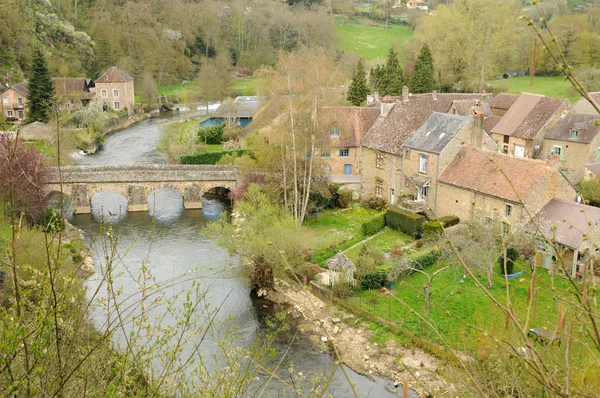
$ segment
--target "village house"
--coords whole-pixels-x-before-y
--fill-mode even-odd
[[[95,84],[93,80],[84,78],[52,78],[55,87],[56,97],[58,103],[61,110],[70,112],[75,111],[87,105],[92,100],[95,98]]]
[[[595,178],[600,177],[600,162],[596,162],[594,163],[586,164],[585,167],[584,176],[584,180],[590,180]]]
[[[514,157],[496,152],[486,151],[464,147],[440,176],[438,184],[437,216],[456,215],[462,220],[470,220],[480,218],[500,220],[506,231],[516,223],[524,224],[552,198],[571,200],[576,199],[576,191],[562,173],[557,169],[552,167],[545,161]]]
[[[135,103],[134,86],[134,78],[116,67],[112,67],[97,79],[95,80],[96,96],[96,100],[102,104],[106,110],[121,111],[125,111],[132,115]]]
[[[319,111],[321,129],[323,132],[317,140],[317,150],[316,156],[320,157],[323,163],[323,171],[331,177],[332,182],[343,183],[360,183],[362,149],[360,144],[363,137],[373,124],[380,114],[380,109],[368,107],[321,107]]]
[[[454,115],[465,116],[482,115],[486,117],[491,116],[491,111],[489,103],[488,104],[487,99],[485,95],[483,100],[479,98],[474,99],[458,100],[452,101],[448,113]]]
[[[574,278],[578,272],[583,272],[582,265],[590,258],[590,254],[596,254],[600,243],[600,208],[594,207],[571,201],[553,198],[536,214],[533,220],[526,225],[526,230],[531,233],[540,236],[541,240],[538,246],[538,256],[536,256],[536,265],[543,266],[549,269],[560,268],[564,267]],[[557,250],[551,244],[554,243]]]
[[[491,112],[494,116],[503,117],[510,108],[519,97],[519,95],[515,94],[500,93],[492,98],[489,104]]]
[[[456,100],[471,100],[478,99],[483,100],[489,96],[480,94],[456,94],[452,93],[444,94],[434,93],[409,95],[408,89],[404,87],[402,98],[379,98],[372,106],[380,108],[380,115],[364,137],[362,142],[361,177],[361,196],[374,195],[385,198],[387,202],[394,201],[404,194],[405,184],[405,179],[402,172],[403,166],[403,144],[408,138],[433,112],[448,113],[452,103]]]
[[[405,141],[403,148],[404,154],[402,162],[402,169],[405,185],[402,191],[404,198],[399,205],[417,212],[424,212],[430,218],[434,218],[430,211],[436,212],[438,178],[462,148],[464,144],[493,151],[497,151],[497,144],[483,129],[483,115],[469,116],[460,116],[435,112]],[[395,203],[393,192],[390,196],[390,202]]]
[[[429,7],[426,0],[407,0],[406,2],[406,6],[407,8],[416,9],[428,10],[430,8]]]
[[[498,142],[499,150],[503,153],[513,155],[517,157],[538,158],[543,157],[543,140],[546,133],[558,118],[570,109],[569,100],[553,98],[535,94],[523,93],[514,102],[502,117],[500,121],[491,129],[492,138]],[[497,105],[492,99],[491,107],[493,111]]]
[[[584,177],[586,164],[600,161],[600,125],[597,124],[600,120],[598,115],[587,115],[570,112],[555,123],[545,136],[544,143],[545,154],[548,160],[557,161],[561,172],[574,184],[579,183]]]
[[[16,84],[10,85],[0,93],[2,99],[0,104],[4,121],[10,123],[21,124],[27,118],[27,99],[28,91],[27,82],[26,81]]]
[[[585,98],[581,98],[572,106],[573,112],[581,114],[587,114],[598,115],[598,113],[591,103]],[[600,105],[600,92],[589,92],[589,94],[596,103]]]

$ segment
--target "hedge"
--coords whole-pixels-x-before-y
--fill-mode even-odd
[[[460,220],[459,217],[455,216],[444,216],[437,219],[443,224],[444,228],[446,228],[459,224]]]
[[[412,268],[419,269],[424,269],[429,267],[435,264],[441,255],[437,250],[433,249],[414,257],[410,260],[410,264]]]
[[[197,141],[202,143],[209,144],[220,144],[223,142],[223,138],[224,124],[219,125],[203,127],[199,127],[197,131]]]
[[[388,226],[395,229],[399,229],[406,234],[411,235],[420,232],[422,226],[425,221],[425,217],[421,215],[404,210],[397,207],[390,207],[387,211],[385,221]]]
[[[382,271],[378,271],[372,274],[368,274],[364,276],[361,282],[361,286],[363,290],[373,290],[378,289],[382,287],[387,278],[387,272]]]
[[[437,221],[430,221],[423,224],[423,236],[428,237],[435,234],[439,235],[442,231],[442,223]]]
[[[382,212],[374,216],[368,220],[364,222],[361,226],[362,236],[370,236],[376,234],[384,228],[386,224],[385,217],[385,213]]]
[[[243,155],[247,150],[228,150],[230,151],[208,152],[203,152],[191,155],[184,155],[180,157],[180,163],[183,164],[217,164],[222,157],[228,154],[239,156]]]

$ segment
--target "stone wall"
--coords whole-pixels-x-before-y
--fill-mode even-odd
[[[131,114],[133,114],[135,101],[134,92],[134,84],[133,80],[128,82],[96,83],[96,99],[101,103],[106,103],[109,109],[112,110],[122,111],[126,109]],[[119,109],[115,109],[115,102],[119,102]],[[114,96],[114,90],[118,90],[118,96]],[[104,96],[103,90],[106,90],[106,96]]]
[[[586,164],[597,162],[597,153],[600,149],[600,135],[596,135],[598,136],[589,144],[573,141],[563,141],[548,139],[545,140],[544,149],[544,158],[556,163],[560,170],[566,170],[566,175],[569,181],[574,184],[578,184],[584,177]],[[564,160],[560,160],[559,156],[550,156],[550,151],[553,146],[559,146],[564,154]]]
[[[3,113],[3,117],[11,121],[15,120],[15,123],[21,123],[26,117],[26,110],[27,98],[23,95],[12,88],[9,88],[1,95],[2,99],[0,101],[0,107],[2,107]],[[18,106],[18,100],[20,97],[22,100],[22,107]],[[21,120],[19,120],[19,115],[18,111],[23,113]],[[3,99],[6,98],[7,102]],[[11,114],[12,112],[12,116],[8,116]]]
[[[362,177],[361,182],[361,196],[375,195],[376,181],[381,180],[383,185],[382,196],[386,201],[390,202],[391,196],[391,189],[394,189],[395,202],[404,192],[404,179],[401,172],[402,168],[402,157],[388,153],[383,153],[383,167],[377,167],[376,163],[377,151],[373,149],[364,147],[362,151],[361,162]]]

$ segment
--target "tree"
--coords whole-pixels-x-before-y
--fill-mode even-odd
[[[55,88],[42,50],[39,46],[34,55],[32,66],[31,77],[28,83],[28,106],[27,123],[38,121],[45,123],[49,121],[52,113],[52,109],[55,103]]]
[[[205,100],[207,113],[208,114],[209,101],[223,101],[229,92],[228,88],[231,78],[229,74],[229,65],[223,57],[217,57],[217,60],[212,60],[206,59],[202,65],[194,84],[199,88],[201,98]]]
[[[368,86],[367,88],[366,74],[362,60],[361,58],[357,64],[355,73],[353,75],[352,81],[349,88],[348,95],[347,99],[355,106],[359,106],[365,101],[369,91]]]
[[[432,92],[435,86],[434,70],[433,59],[430,48],[427,44],[424,44],[421,50],[418,58],[415,64],[415,70],[411,82],[411,91],[415,93],[427,93]]]
[[[156,82],[153,77],[149,72],[146,72],[142,75],[140,87],[140,92],[142,101],[146,103],[149,108],[151,108],[156,104],[158,96],[158,90]]]
[[[402,68],[399,63],[398,56],[394,49],[390,47],[385,65],[383,68],[382,77],[380,81],[379,94],[385,96],[398,96],[402,94],[402,89],[404,85],[403,74]]]

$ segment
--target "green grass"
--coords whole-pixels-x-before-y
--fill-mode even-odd
[[[252,77],[236,78],[232,81],[228,88],[231,91],[229,96],[251,96],[256,95],[256,79]],[[158,95],[164,95],[178,97],[184,99],[188,97],[190,92],[194,89],[194,85],[190,83],[185,84],[179,83],[177,84],[160,86],[158,90]]]
[[[561,76],[551,77],[542,76],[534,78],[534,83],[530,88],[530,77],[526,76],[521,77],[516,77],[505,79],[490,80],[487,82],[500,88],[506,88],[506,90],[501,90],[513,94],[519,94],[526,92],[545,95],[547,96],[561,98],[567,98],[572,102],[576,102],[580,97],[571,95],[570,96],[569,89],[573,86]]]
[[[370,247],[381,249],[384,252],[390,252],[395,246],[400,247],[411,241],[411,237],[399,231],[387,228],[384,233],[376,236],[368,242]],[[345,253],[352,261],[356,262],[361,249],[364,244],[361,244],[350,250]]]
[[[184,93],[187,93],[192,88],[192,84],[191,83],[185,84],[180,83],[176,84],[163,86],[160,86],[158,90],[158,95],[180,95]]]
[[[380,57],[386,57],[389,49],[396,41],[412,40],[413,35],[410,27],[401,25],[392,25],[387,29],[382,26],[366,26],[362,24],[354,23],[346,23],[342,25],[336,24],[336,34],[338,41],[338,48],[344,51],[357,53],[367,62]],[[402,54],[399,54],[401,62],[403,63]]]
[[[238,78],[231,84],[229,88],[234,92],[235,96],[252,96],[256,95],[257,81],[254,77],[248,77],[244,78]]]

